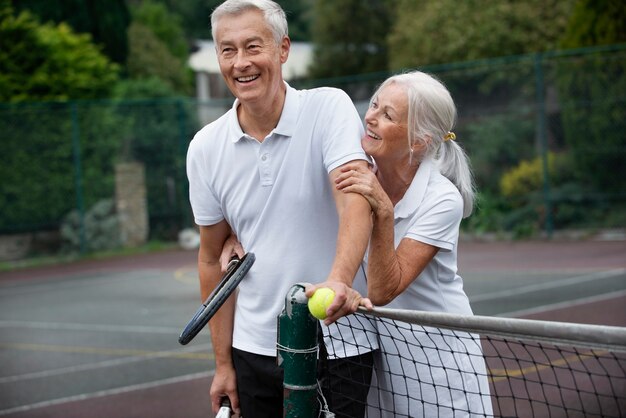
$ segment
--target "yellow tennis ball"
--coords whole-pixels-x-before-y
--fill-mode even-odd
[[[319,288],[314,292],[313,296],[309,299],[308,303],[308,307],[311,315],[318,319],[322,320],[326,318],[326,311],[333,301],[335,296],[335,292],[329,288]]]

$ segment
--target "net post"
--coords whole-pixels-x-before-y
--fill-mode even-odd
[[[279,366],[283,368],[284,372],[283,386],[284,390],[283,417],[288,418],[313,418],[318,416],[317,385],[318,321],[310,315],[307,304],[308,300],[305,294],[305,284],[296,284],[290,288],[286,296],[284,308],[278,318],[278,330],[277,361]]]

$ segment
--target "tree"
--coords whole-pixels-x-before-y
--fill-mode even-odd
[[[154,0],[166,5],[169,11],[178,15],[182,18],[182,25],[189,43],[195,39],[211,39],[210,16],[212,12],[224,0]],[[314,0],[277,0],[277,3],[281,5],[286,13],[289,26],[290,38],[294,41],[310,41],[310,29],[312,17],[311,11]],[[140,0],[133,0],[132,4],[139,3]]]
[[[311,76],[318,78],[351,75],[386,70],[388,53],[386,39],[388,30],[391,25],[393,6],[396,2],[392,0],[316,0],[314,7],[314,21],[312,33],[315,45],[314,64],[311,69]]]
[[[285,11],[287,17],[289,28],[289,35],[292,41],[309,41],[311,38],[311,21],[313,17],[312,11],[315,0],[280,0],[277,1]]]
[[[522,2],[504,1],[486,2],[482,0],[468,0],[464,1],[444,0],[426,2],[419,0],[399,0],[398,15],[389,37],[390,69],[415,67],[432,64],[471,60],[544,51],[554,49],[568,21],[574,0],[530,0]]]
[[[27,11],[15,16],[10,6],[5,4],[0,13],[0,100],[13,102],[39,100],[61,100],[105,97],[112,85],[117,81],[119,68],[106,57],[92,42],[89,34],[77,34],[66,24],[54,25],[50,23],[42,25]]]
[[[614,44],[626,42],[626,4],[620,1],[612,0],[579,0],[575,6],[563,36],[560,40],[560,46],[564,48],[575,48],[588,46]]]
[[[177,13],[169,11],[167,5],[148,0],[142,2],[138,5],[131,8],[133,20],[151,29],[158,39],[166,45],[170,53],[181,60],[186,60],[189,53],[189,47],[182,28],[182,19]]]
[[[11,0],[16,11],[23,11],[27,10],[38,16],[40,21],[45,22],[51,21],[57,23],[65,22],[71,26],[75,32],[90,34],[94,42],[103,46],[103,52],[116,63],[121,64],[125,63],[128,51],[127,29],[131,19],[125,0],[74,0],[52,1],[30,0]]]
[[[188,93],[190,90],[190,80],[185,68],[185,64],[171,53],[165,44],[146,26],[137,22],[135,22],[130,25],[129,32],[130,52],[127,65],[128,75],[132,78],[143,78],[158,77],[170,85],[176,91]]]
[[[565,103],[572,103],[562,109],[562,117],[566,141],[573,153],[578,172],[585,173],[584,179],[599,191],[620,194],[626,190],[626,177],[614,174],[623,172],[626,144],[624,133],[626,129],[626,109],[624,105],[626,97],[626,50],[622,49],[610,54],[595,53],[584,60],[564,58],[560,60],[558,68],[559,74],[558,83],[561,100]],[[626,42],[626,7],[623,2],[607,0],[579,0],[576,4],[571,18],[560,42],[561,47],[576,48],[598,45],[617,44]]]

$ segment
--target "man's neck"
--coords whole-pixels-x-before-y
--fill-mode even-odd
[[[264,140],[277,125],[280,119],[286,99],[286,88],[283,86],[271,100],[262,100],[258,102],[241,102],[237,110],[237,114],[240,126],[245,133],[261,142]]]

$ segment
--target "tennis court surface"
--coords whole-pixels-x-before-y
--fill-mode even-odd
[[[208,390],[212,374],[212,358],[209,335],[204,331],[185,348],[177,343],[178,336],[199,305],[195,252],[173,251],[160,253],[0,273],[0,417],[211,417]],[[459,268],[476,314],[622,326],[626,326],[626,241],[584,241],[574,242],[460,243]]]

